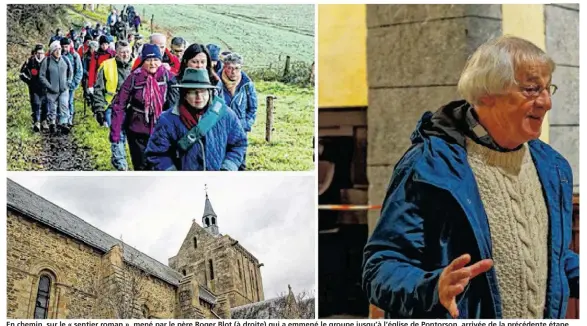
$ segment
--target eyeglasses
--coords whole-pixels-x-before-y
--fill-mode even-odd
[[[554,95],[558,89],[558,87],[554,84],[552,84],[545,87],[537,86],[538,85],[528,86],[521,86],[520,89],[521,93],[527,98],[532,99],[538,98],[543,91],[546,90],[550,96]]]

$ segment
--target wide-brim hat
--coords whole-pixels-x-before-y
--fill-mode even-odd
[[[182,79],[179,84],[173,86],[178,88],[193,89],[213,89],[217,86],[212,85],[209,78],[208,71],[205,69],[201,69],[187,68],[184,73]]]

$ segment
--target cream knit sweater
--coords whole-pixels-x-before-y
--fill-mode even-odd
[[[491,235],[493,260],[497,276],[504,318],[543,318],[543,311],[545,303],[548,269],[548,238],[548,215],[542,190],[536,169],[526,143],[520,150],[509,152],[499,152],[478,144],[467,138],[468,160],[476,179],[485,211],[488,217]]]

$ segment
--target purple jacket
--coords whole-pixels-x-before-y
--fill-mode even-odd
[[[142,74],[142,68],[139,67],[128,76],[112,101],[112,119],[110,133],[110,140],[113,142],[119,142],[122,128],[136,133],[149,135],[151,131],[150,126],[145,119],[144,108],[143,89],[146,82],[146,76]],[[163,66],[160,66],[155,75],[158,82],[161,96],[164,103],[163,111],[169,107],[169,103],[175,103],[176,99],[179,95],[178,89],[170,87],[176,83],[175,75]]]

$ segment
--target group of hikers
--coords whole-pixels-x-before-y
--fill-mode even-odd
[[[21,67],[20,78],[28,84],[34,132],[47,130],[52,134],[57,133],[68,134],[74,125],[74,92],[82,85],[84,105],[89,105],[98,124],[110,129],[111,161],[114,168],[122,171],[130,169],[126,155],[125,143],[128,143],[132,168],[136,170],[246,170],[247,137],[256,119],[257,97],[253,82],[242,69],[244,59],[236,52],[224,51],[216,44],[188,44],[183,37],[172,37],[168,47],[167,36],[159,33],[151,34],[144,45],[140,36],[129,33],[126,39],[120,32],[115,43],[110,32],[116,28],[102,28],[98,23],[94,29],[87,23],[78,36],[73,29],[64,37],[59,30],[51,38],[48,51],[43,44],[36,44],[29,59]],[[107,26],[113,21],[123,19],[114,12],[108,17]],[[132,16],[127,11],[126,20]]]

